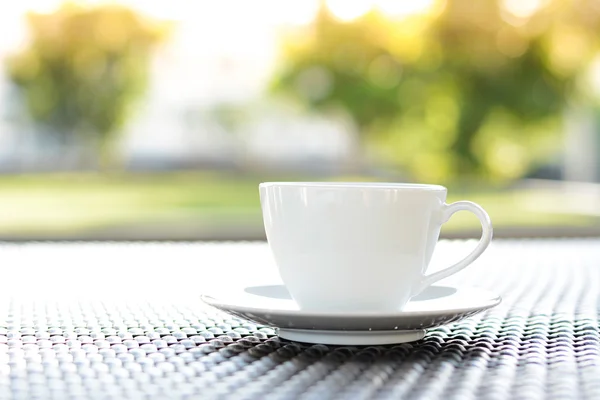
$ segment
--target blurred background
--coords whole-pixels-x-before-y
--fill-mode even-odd
[[[423,182],[448,185],[451,200],[475,200],[490,212],[498,236],[600,235],[600,3],[592,0],[408,0],[252,0],[88,1],[24,0],[3,4],[0,19],[0,240],[163,240],[264,238],[257,188],[258,182],[275,180]],[[474,217],[458,215],[442,230],[445,237],[478,237],[479,227]]]

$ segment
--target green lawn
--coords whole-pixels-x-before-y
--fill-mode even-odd
[[[272,180],[273,178],[246,177],[194,172],[176,172],[178,173],[104,175],[83,173],[69,174],[9,175],[0,176],[0,237],[8,238],[47,237],[66,235],[70,237],[93,236],[93,232],[127,232],[135,238],[136,231],[151,235],[152,231],[162,231],[167,238],[170,232],[187,229],[191,235],[202,230],[223,229],[231,231],[247,229],[257,231],[261,229],[261,222],[257,184],[262,180]],[[454,194],[451,189],[449,201],[468,199],[480,203],[490,214],[496,228],[509,227],[533,227],[548,226],[586,227],[599,226],[600,218],[582,214],[553,212],[553,207],[539,207],[561,203],[561,198],[530,190],[506,191],[468,191]],[[475,217],[461,212],[449,222],[444,232],[450,232],[477,228]]]

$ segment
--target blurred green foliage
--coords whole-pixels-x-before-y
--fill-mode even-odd
[[[84,142],[99,152],[100,163],[110,164],[113,155],[112,140],[126,122],[136,102],[144,92],[148,82],[148,68],[152,50],[168,31],[168,27],[157,22],[147,20],[126,7],[115,5],[88,7],[67,4],[52,14],[29,14],[30,43],[20,52],[7,60],[8,77],[18,86],[25,108],[33,120],[63,143]]]
[[[523,3],[512,1],[519,12],[514,16],[506,6],[512,2],[454,0],[436,3],[429,13],[396,20],[374,10],[351,22],[339,21],[324,4],[312,24],[288,35],[283,42],[283,63],[273,82],[274,90],[292,95],[312,108],[322,112],[344,112],[351,116],[369,149],[377,158],[408,171],[417,179],[443,181],[476,176],[498,181],[509,181],[523,176],[558,150],[562,116],[569,103],[576,103],[581,90],[580,79],[597,53],[600,28],[600,5],[590,0],[547,0],[530,15],[523,15]]]

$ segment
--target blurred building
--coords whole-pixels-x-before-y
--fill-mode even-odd
[[[354,142],[351,129],[344,123],[301,114],[284,105],[265,100],[264,92],[275,61],[276,33],[270,25],[247,32],[251,40],[240,42],[231,38],[230,26],[224,26],[220,32],[214,24],[204,28],[196,21],[180,22],[168,45],[160,50],[153,61],[151,87],[139,111],[122,136],[123,164],[134,169],[166,169],[186,167],[221,168],[277,167],[296,169],[329,169],[344,162],[352,153]],[[34,129],[19,110],[16,96],[5,77],[0,74],[0,171],[7,172],[19,171],[68,170],[89,167],[84,146],[77,143],[59,144],[46,132]],[[227,129],[211,116],[210,109],[221,104],[232,104],[238,107],[252,107],[251,118],[233,132]],[[1,46],[0,58],[7,55],[16,44]],[[197,37],[219,37],[218,41],[198,41]],[[13,25],[14,30],[24,27]]]
[[[572,111],[568,117],[566,123],[566,131],[564,153],[564,169],[563,173],[564,179],[568,180],[588,182],[600,182],[600,115],[596,110],[584,109]]]

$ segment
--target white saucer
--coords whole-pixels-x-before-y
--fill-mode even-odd
[[[218,309],[257,323],[279,328],[279,336],[285,339],[310,343],[349,345],[376,345],[398,343],[419,340],[424,336],[425,330],[463,319],[495,306],[501,302],[501,297],[483,289],[445,286],[431,286],[410,301],[402,311],[392,312],[343,313],[301,311],[283,284],[282,285],[254,286],[210,295],[205,294],[201,297],[204,302]]]

